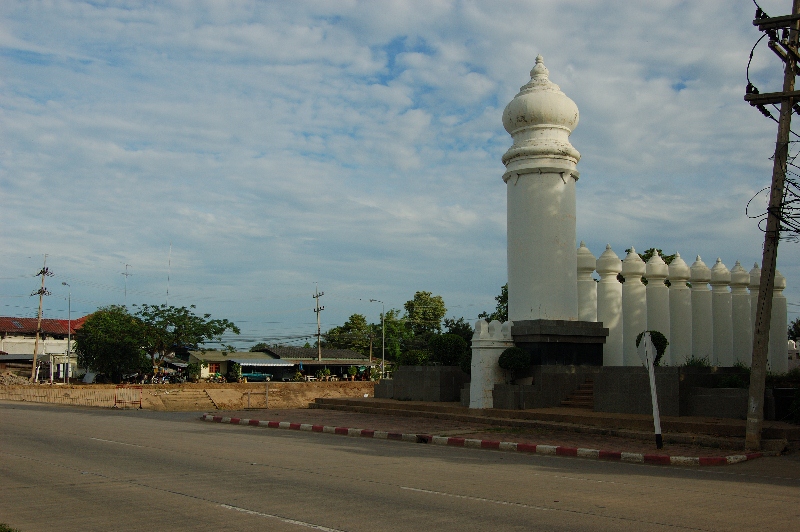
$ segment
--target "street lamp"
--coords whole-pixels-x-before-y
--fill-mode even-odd
[[[382,354],[381,375],[381,379],[385,378],[384,377],[385,371],[385,321],[384,323],[385,315],[385,306],[384,302],[376,299],[370,299],[369,302],[380,302],[382,305],[382,314],[381,318],[382,324]]]
[[[64,373],[63,380],[66,385],[68,376],[67,378],[69,372],[71,344],[71,285],[65,282],[60,283],[65,286],[69,287],[68,296],[68,341],[66,357],[66,363],[64,366]]]

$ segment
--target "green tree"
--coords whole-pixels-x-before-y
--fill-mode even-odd
[[[496,320],[503,322],[508,321],[508,282],[501,287],[501,291],[499,295],[495,297],[497,303],[495,311],[491,313],[485,312],[480,313],[478,317],[484,319],[489,322]]]
[[[164,357],[180,348],[196,349],[207,342],[221,340],[221,335],[229,330],[236,334],[240,333],[239,327],[226,319],[210,319],[210,314],[197,315],[192,311],[196,306],[184,307],[178,307],[163,305],[144,305],[139,307],[136,316],[142,324],[144,349],[151,360],[153,368],[159,367],[163,362]]]
[[[431,361],[444,366],[459,366],[463,358],[466,357],[469,351],[469,346],[465,340],[459,335],[450,333],[433,335],[430,340]]]
[[[100,308],[88,317],[81,328],[75,332],[75,349],[77,353],[79,365],[110,377],[114,383],[120,382],[124,374],[139,372],[148,368],[148,361],[143,346],[142,323],[123,306],[112,305]]]
[[[269,351],[270,347],[267,343],[261,342],[252,346],[249,350],[251,352],[264,352]]]
[[[394,361],[398,361],[400,356],[404,349],[411,334],[405,325],[405,321],[401,317],[399,309],[391,309],[386,312],[383,320],[383,324],[385,328],[385,347],[387,360]]]
[[[445,318],[444,320],[445,332],[451,334],[455,334],[461,337],[466,341],[467,345],[471,345],[472,338],[474,331],[473,326],[462,317],[457,319],[453,318]]]
[[[406,312],[406,317],[407,326],[415,337],[421,337],[427,339],[431,335],[441,332],[441,323],[447,311],[442,297],[426,291],[417,291],[412,300],[407,301],[404,305]]]
[[[788,339],[796,341],[800,338],[800,317],[791,322],[788,328]]]
[[[352,314],[342,326],[338,326],[331,329],[325,334],[325,346],[333,348],[347,349],[351,349],[360,353],[365,356],[369,356],[370,338],[375,336],[373,326],[368,324],[365,316],[361,314]]]

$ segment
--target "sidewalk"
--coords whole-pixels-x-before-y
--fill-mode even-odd
[[[456,446],[465,446],[611,459],[661,464],[698,465],[719,465],[744,461],[762,456],[762,453],[746,455],[742,449],[734,450],[687,444],[665,443],[662,449],[656,449],[655,442],[609,435],[537,428],[505,427],[491,424],[424,417],[412,417],[387,413],[368,413],[321,409],[271,409],[267,410],[246,410],[216,411],[205,416],[205,420],[239,424],[245,424],[356,436],[381,437]]]

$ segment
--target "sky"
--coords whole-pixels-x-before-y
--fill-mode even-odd
[[[495,297],[506,280],[506,196],[501,156],[512,144],[502,125],[502,110],[526,82],[540,53],[553,81],[578,105],[581,119],[570,140],[581,155],[577,193],[577,237],[598,257],[609,243],[621,258],[629,247],[679,252],[690,265],[699,253],[710,268],[718,257],[731,269],[738,259],[748,271],[761,257],[763,234],[745,211],[748,201],[770,183],[777,125],[743,101],[751,49],[762,34],[752,25],[755,9],[752,0],[658,1],[262,1],[3,1],[0,5],[0,316],[36,317],[40,269],[49,267],[44,318],[80,317],[108,304],[196,305],[197,312],[234,321],[243,333],[225,341],[244,349],[258,342],[301,345],[317,333],[314,292],[320,290],[322,332],[359,313],[379,323],[381,308],[400,308],[420,289],[444,297],[448,316],[475,321],[480,312],[494,310]],[[782,64],[763,42],[754,50],[749,77],[762,93],[781,90]],[[778,268],[786,278],[790,321],[800,312],[800,244],[785,242],[779,248]],[[791,13],[790,0],[758,0],[770,17]],[[751,212],[765,209],[763,192],[751,205]]]

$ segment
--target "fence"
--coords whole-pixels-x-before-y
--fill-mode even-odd
[[[597,260],[582,241],[577,253],[578,270],[577,275],[579,319],[585,321],[602,321],[609,333],[604,349],[604,366],[637,366],[641,364],[636,352],[635,337],[644,330],[657,330],[665,335],[670,343],[663,360],[664,365],[680,365],[692,357],[707,360],[712,366],[729,367],[739,363],[751,366],[752,336],[761,271],[757,264],[748,272],[737,261],[730,271],[719,258],[711,269],[698,256],[691,267],[677,254],[668,266],[657,253],[645,264],[633,247],[622,261],[609,244]],[[768,357],[768,370],[778,373],[788,371],[787,304],[783,291],[786,286],[786,279],[776,271]],[[599,281],[593,280],[594,271],[599,275]],[[617,278],[620,273],[624,279],[624,284]],[[647,286],[642,281],[643,277],[647,279]]]

